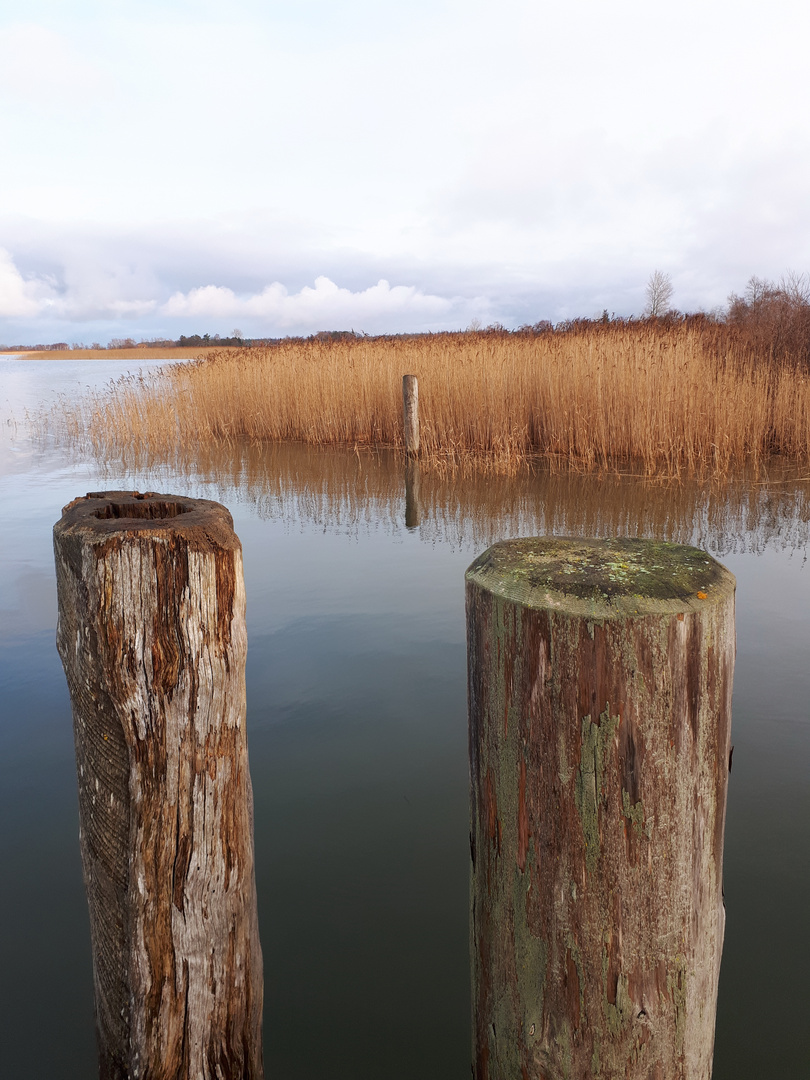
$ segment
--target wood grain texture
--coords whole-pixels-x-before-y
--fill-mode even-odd
[[[68,504],[54,530],[59,610],[57,641],[72,700],[79,794],[81,852],[90,913],[100,1077],[113,1080],[257,1080],[263,1076],[261,1030],[263,979],[257,919],[253,847],[253,809],[245,726],[245,599],[240,546],[228,511],[217,503],[149,493],[95,492]]]
[[[404,375],[402,385],[403,397],[404,430],[405,448],[408,455],[418,455],[420,448],[420,427],[418,401],[418,381],[416,375]]]
[[[474,1076],[479,1080],[707,1080],[711,1075],[717,990],[724,928],[722,865],[734,656],[734,577],[707,555],[693,548],[647,541],[588,541],[541,538],[499,543],[475,561],[467,573],[467,605],[471,788],[471,942]]]

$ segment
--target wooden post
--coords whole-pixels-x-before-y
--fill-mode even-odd
[[[420,446],[420,432],[418,408],[418,383],[416,375],[403,375],[403,400],[405,444],[406,452],[410,455],[418,455]]]
[[[245,729],[245,602],[240,545],[227,510],[215,502],[165,495],[102,491],[71,501],[53,530],[59,607],[57,642],[71,694],[78,778],[81,852],[90,913],[100,1080],[232,1078],[258,1080],[263,1076],[261,1033],[263,987],[253,860],[253,809]]]
[[[418,528],[420,521],[420,490],[421,472],[418,460],[409,458],[405,466],[405,486],[406,490],[405,519],[406,528],[411,529]]]
[[[474,1075],[479,1080],[618,1080],[708,1080],[711,1074],[717,989],[724,927],[722,867],[734,656],[734,577],[705,553],[691,547],[651,541],[538,538],[499,542],[478,558],[466,574],[471,778],[471,943]]]

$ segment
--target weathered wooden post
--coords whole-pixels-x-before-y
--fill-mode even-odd
[[[145,1078],[257,1080],[263,1076],[261,1032],[263,989],[253,858],[253,809],[245,726],[245,599],[240,545],[227,510],[217,503],[167,495],[101,491],[68,503],[54,531],[59,610],[57,640],[71,695],[78,776],[81,850],[90,913],[100,1077],[104,1080]]]
[[[411,529],[418,528],[420,521],[420,492],[421,474],[419,461],[410,457],[405,464],[405,486],[406,490],[405,519],[406,528]]]
[[[418,408],[418,383],[416,375],[404,375],[402,388],[403,394],[404,432],[406,452],[410,455],[418,455],[420,446],[420,430]]]
[[[733,575],[703,552],[687,546],[640,540],[585,540],[549,537],[499,542],[478,558],[466,574],[471,778],[471,950],[474,1026],[474,1074],[477,1080],[708,1080],[711,1074],[717,989],[724,927],[722,862],[735,645]]]

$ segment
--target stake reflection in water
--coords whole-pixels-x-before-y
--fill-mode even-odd
[[[406,511],[418,503],[420,538],[481,547],[510,535],[650,536],[700,546],[720,555],[734,550],[803,549],[810,538],[810,483],[805,473],[775,462],[717,484],[684,476],[679,481],[660,481],[614,472],[600,474],[527,469],[509,478],[459,472],[443,474],[431,470],[412,473],[410,502],[406,472]],[[226,502],[252,504],[261,517],[288,522],[306,521],[340,532],[382,527],[397,528],[403,521],[402,492],[402,458],[393,453],[366,453],[289,443],[261,445],[239,443],[223,448],[210,447],[157,458],[134,452],[98,463],[111,478],[123,472],[147,472],[155,487],[182,474],[216,484]]]
[[[405,467],[405,487],[406,491],[405,512],[405,524],[407,529],[415,529],[419,527],[420,521],[420,504],[421,482],[420,467],[418,461],[409,458]]]
[[[78,778],[82,861],[90,915],[100,1080],[172,1076],[175,1080],[262,1079],[262,959],[259,945],[253,850],[253,808],[245,729],[245,601],[240,544],[224,506],[206,501],[132,492],[100,492],[70,502],[54,530],[59,610],[57,640],[71,694]]]

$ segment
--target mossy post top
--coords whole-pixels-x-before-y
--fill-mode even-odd
[[[169,534],[183,539],[195,550],[239,550],[240,544],[233,530],[233,519],[225,506],[213,501],[152,492],[124,491],[88,492],[72,501],[63,508],[61,519],[55,525],[55,535],[77,538],[83,543],[102,544],[115,537]]]
[[[566,614],[604,620],[637,616],[677,614],[716,604],[734,594],[736,578],[706,552],[690,546],[654,540],[632,538],[598,539],[547,536],[499,541],[477,558],[466,572],[466,582],[526,608],[553,610]]]

